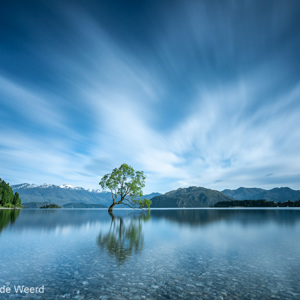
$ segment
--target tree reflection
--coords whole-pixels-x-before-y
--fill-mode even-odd
[[[142,212],[137,215],[130,216],[129,218],[118,217],[110,213],[112,220],[108,232],[100,232],[98,238],[98,244],[101,250],[106,249],[109,255],[113,256],[117,259],[119,263],[123,263],[130,257],[134,254],[136,254],[143,249],[144,238],[142,228],[144,222],[150,219],[150,211],[146,212]]]
[[[0,212],[0,233],[7,225],[12,224],[13,224],[18,217],[20,213],[20,210],[18,209],[1,209]]]

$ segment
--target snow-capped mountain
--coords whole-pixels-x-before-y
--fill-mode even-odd
[[[75,187],[69,184],[64,184],[59,186],[52,184],[44,184],[40,185],[25,183],[14,185],[11,186],[14,192],[18,192],[20,196],[22,203],[39,202],[48,202],[57,204],[61,206],[66,204],[73,203],[95,204],[99,204],[103,205],[107,207],[111,204],[111,192],[104,192],[99,189],[85,189],[81,187]],[[155,196],[160,194],[156,193],[151,193],[153,194],[143,196],[149,199]]]
[[[34,184],[23,183],[21,184],[13,185],[14,189],[16,190],[20,189],[33,188],[38,187],[38,185]]]
[[[62,205],[70,203],[100,204],[107,206],[111,200],[111,196],[109,192],[104,192],[99,189],[85,189],[81,187],[75,187],[71,185],[67,184],[62,185],[58,186],[53,184],[44,184],[40,185],[25,183],[21,184],[13,185],[11,186],[14,192],[18,192],[23,203],[34,202],[48,202],[55,203],[59,205]]]
[[[92,193],[102,193],[103,191],[99,189],[85,189],[81,187],[76,187],[69,184],[65,184],[58,186],[61,188],[75,190],[85,190]]]
[[[22,184],[13,185],[13,189],[15,190],[22,189],[26,189],[43,188],[43,189],[50,188],[56,188],[58,187],[62,189],[76,190],[83,191],[87,191],[93,193],[108,193],[103,191],[99,189],[85,189],[81,187],[76,187],[69,184],[64,184],[59,186],[52,184],[47,184],[45,183],[41,185],[32,184],[26,183],[24,183]]]

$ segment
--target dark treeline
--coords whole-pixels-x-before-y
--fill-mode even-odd
[[[0,177],[0,206],[10,208],[19,207],[23,206],[21,204],[21,200],[18,193],[14,193],[8,183],[7,183],[3,180]]]
[[[40,207],[41,209],[56,208],[61,208],[61,206],[59,206],[56,204],[47,204],[45,205],[44,205]]]
[[[275,203],[274,201],[267,201],[262,199],[260,200],[242,200],[226,201],[222,201],[215,204],[214,207],[300,207],[300,200],[296,201],[278,202]]]

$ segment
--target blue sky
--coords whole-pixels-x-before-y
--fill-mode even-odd
[[[13,0],[0,3],[0,176],[11,184],[26,182],[31,183],[71,184],[88,188],[98,188],[101,176],[125,162],[146,173],[147,177],[145,192],[166,192],[173,189],[195,185],[219,190],[243,186],[269,188],[285,186],[300,190],[300,1],[67,1],[17,1]]]

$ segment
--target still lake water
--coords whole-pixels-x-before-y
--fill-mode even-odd
[[[127,210],[114,210],[114,217],[110,216],[106,210],[97,209],[49,210],[25,210],[20,211],[0,210],[0,287],[11,287],[11,293],[0,293],[0,299],[123,299],[300,299],[300,209],[196,209],[152,210],[150,214]],[[28,287],[44,287],[44,293],[26,294],[15,293],[14,285],[24,285]]]

